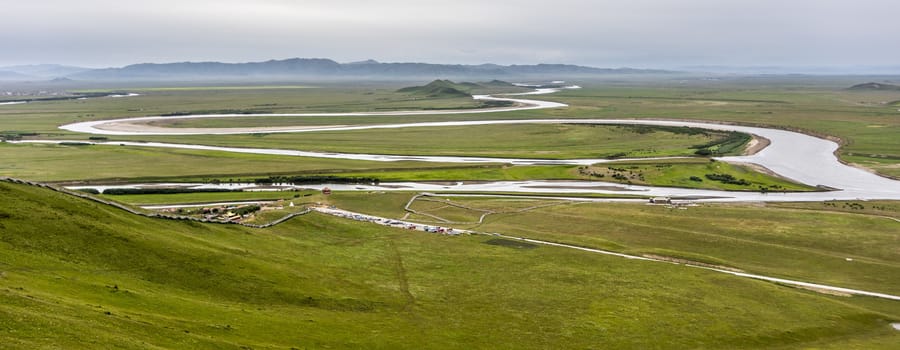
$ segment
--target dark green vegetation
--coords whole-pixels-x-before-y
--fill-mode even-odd
[[[692,147],[698,149],[695,154],[703,156],[716,156],[729,155],[742,152],[747,144],[752,138],[750,135],[736,132],[729,132],[725,138],[700,145],[696,145]]]
[[[588,167],[577,167],[578,173],[592,179],[629,184],[710,189],[754,191],[798,191],[815,190],[812,187],[798,184],[788,180],[755,171],[749,166],[741,166],[712,160],[689,158],[658,161],[625,161],[610,163],[603,163]]]
[[[900,333],[891,329],[887,322],[900,319],[898,303],[858,297],[837,297],[670,264],[635,261],[547,246],[525,249],[488,244],[492,237],[448,237],[396,229],[311,214],[265,230],[231,226],[138,218],[108,207],[41,189],[3,183],[0,189],[0,333],[4,348],[213,348],[217,349],[322,348],[641,348],[834,348],[890,349],[900,341]],[[856,256],[897,262],[890,251],[877,250],[874,242],[856,245]],[[885,289],[896,290],[896,273],[882,276]],[[780,239],[778,246],[803,247],[809,241]],[[896,231],[869,231],[872,238],[897,235]],[[773,248],[748,245],[746,256]],[[652,208],[618,215],[623,220],[638,220],[634,215]],[[825,249],[829,239],[809,248],[814,252]],[[827,219],[822,227],[842,224]],[[852,249],[845,244],[831,249]],[[713,208],[727,213],[733,209]]]

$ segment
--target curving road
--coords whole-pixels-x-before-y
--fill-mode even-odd
[[[566,104],[537,100],[481,95],[475,99],[511,101],[516,106],[475,110],[415,111],[384,112],[276,114],[249,114],[190,115],[169,117],[157,116],[82,122],[60,126],[64,130],[105,135],[190,135],[207,134],[214,135],[260,133],[286,133],[427,127],[464,126],[537,123],[558,124],[623,124],[679,126],[742,132],[763,137],[771,141],[767,147],[751,156],[723,157],[718,160],[735,163],[752,163],[766,168],[782,176],[805,184],[832,188],[836,191],[809,193],[756,193],[607,184],[621,190],[597,189],[600,181],[573,181],[559,182],[537,181],[474,183],[460,183],[453,187],[424,183],[396,183],[385,186],[328,185],[335,190],[399,190],[436,191],[447,190],[470,191],[625,193],[653,196],[671,196],[694,197],[715,201],[817,201],[837,199],[900,199],[900,181],[891,180],[842,163],[833,155],[839,145],[832,141],[796,132],[766,128],[709,123],[663,120],[602,119],[556,119],[488,120],[386,124],[344,126],[228,128],[203,128],[187,129],[159,127],[145,124],[152,121],[176,119],[293,116],[385,116],[489,113],[566,107]],[[455,163],[508,163],[522,165],[564,164],[585,165],[611,161],[606,159],[581,159],[559,160],[474,157],[408,156],[369,154],[326,153],[278,149],[226,147],[150,142],[100,142],[94,144],[208,150],[243,153],[346,159],[373,161],[413,161]],[[531,92],[512,95],[536,95],[556,92],[560,89],[538,89]],[[38,141],[25,142],[59,143],[64,141]]]

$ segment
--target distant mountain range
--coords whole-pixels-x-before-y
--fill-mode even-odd
[[[0,67],[0,80],[47,80],[66,77],[70,75],[79,73],[91,70],[91,68],[78,67],[52,64],[39,64],[37,65],[22,65],[16,66]]]
[[[261,62],[235,63],[209,62],[153,63],[136,64],[118,68],[91,69],[53,65],[0,67],[0,71],[10,72],[7,79],[0,73],[0,80],[12,80],[66,78],[85,81],[145,81],[231,80],[254,79],[283,80],[302,79],[373,79],[468,78],[556,78],[609,75],[614,74],[665,74],[671,71],[624,68],[599,68],[562,64],[512,65],[483,64],[479,65],[462,65],[415,63],[383,63],[372,60],[342,64],[329,59],[313,58],[294,58],[282,60],[272,60]]]

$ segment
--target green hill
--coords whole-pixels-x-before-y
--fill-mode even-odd
[[[0,182],[0,338],[3,349],[189,348],[194,349],[387,348],[433,349],[486,348],[516,349],[533,348],[759,348],[778,347],[889,348],[897,343],[900,333],[890,329],[883,313],[896,308],[877,300],[833,297],[671,264],[636,261],[547,246],[525,249],[485,243],[494,237],[480,236],[445,237],[312,214],[263,230],[244,227],[138,217],[107,206],[36,187]]]
[[[494,80],[487,82],[478,83],[468,82],[461,82],[457,83],[449,80],[442,80],[438,79],[433,81],[426,85],[422,86],[414,86],[398,89],[397,92],[406,93],[435,98],[471,97],[474,94],[484,94],[511,93],[529,91],[532,89],[517,86],[511,83],[499,80]]]
[[[851,86],[848,90],[859,91],[900,91],[900,86],[890,84],[882,83],[870,82],[868,83],[859,84]]]
[[[448,80],[435,80],[424,86],[417,86],[401,88],[396,92],[404,93],[408,93],[435,98],[462,97],[471,97],[471,95],[468,91],[472,89],[474,84],[477,88],[477,84],[469,83],[464,83],[458,84]]]

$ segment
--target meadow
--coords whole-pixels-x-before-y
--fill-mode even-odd
[[[32,180],[70,183],[137,182],[205,182],[216,181],[249,182],[272,175],[331,175],[345,177],[374,177],[384,182],[397,181],[453,181],[457,180],[478,181],[524,180],[598,180],[616,182],[612,177],[599,178],[582,173],[576,166],[510,166],[499,164],[467,165],[408,161],[384,162],[246,154],[212,151],[110,146],[88,146],[0,143],[0,174]],[[668,172],[647,172],[643,182],[655,185],[734,190],[758,190],[758,186],[796,191],[812,190],[813,188],[754,171],[747,167],[718,163],[711,169],[708,160],[699,159],[669,161]],[[689,181],[689,176],[703,176],[711,171],[753,180],[752,184],[747,186],[731,185],[713,181]]]
[[[241,135],[186,135],[176,137],[182,143],[245,147],[259,147],[302,150],[307,151],[407,155],[465,156],[554,159],[593,158],[635,158],[677,156],[694,156],[700,145],[721,143],[727,141],[730,133],[706,131],[688,128],[681,128],[556,124],[523,124],[519,125],[491,125],[358,130],[354,131],[330,131],[295,133],[280,133]],[[109,140],[174,141],[172,136],[110,136]],[[739,148],[723,154],[741,154]]]
[[[579,81],[584,89],[563,91],[538,98],[568,103],[569,108],[485,114],[356,117],[261,117],[175,121],[173,126],[231,127],[253,125],[337,125],[485,119],[570,118],[636,118],[709,120],[785,128],[840,139],[843,145],[839,153],[840,158],[890,176],[899,176],[900,124],[897,118],[900,113],[890,102],[900,100],[900,91],[850,91],[845,88],[869,77],[840,77],[742,78],[711,80],[673,77],[648,81],[638,79]],[[379,111],[420,109],[475,108],[480,103],[467,98],[430,98],[395,92],[399,87],[417,84],[397,82],[356,86],[333,84],[274,87],[238,87],[193,89],[157,87],[138,91],[144,95],[135,97],[43,102],[0,107],[0,134],[37,133],[39,138],[85,139],[89,136],[57,130],[58,125],[79,121],[150,115],[194,113],[281,113]],[[478,127],[450,129],[395,130],[388,134],[375,132],[319,133],[290,135],[172,136],[113,137],[117,139],[198,143],[224,145],[261,145],[280,148],[308,148],[327,151],[400,153],[413,148],[423,154],[480,155],[542,155],[550,159],[590,155],[599,157],[627,151],[638,156],[650,149],[664,154],[667,147],[652,143],[621,144],[598,130],[585,131],[574,127],[555,131],[552,126],[529,126],[516,130]],[[533,143],[524,141],[515,135],[529,135]],[[371,145],[361,142],[363,138],[371,139]]]
[[[890,293],[900,293],[900,257],[894,246],[900,234],[900,227],[890,216],[897,217],[896,204],[866,204],[870,206],[887,206],[876,215],[860,210],[835,213],[817,208],[815,204],[775,204],[771,207],[761,204],[705,204],[679,208],[641,203],[561,203],[546,199],[459,197],[448,194],[433,201],[412,203],[411,209],[429,214],[414,216],[420,221],[441,224],[435,217],[461,222],[476,222],[485,210],[497,212],[487,216],[482,224],[454,225],[458,227],[608,250],[637,255],[650,254],[736,268],[749,272]],[[358,193],[329,197],[327,201],[341,208],[399,219],[408,213],[404,208],[413,194],[398,194]],[[537,208],[519,212],[523,206]]]

